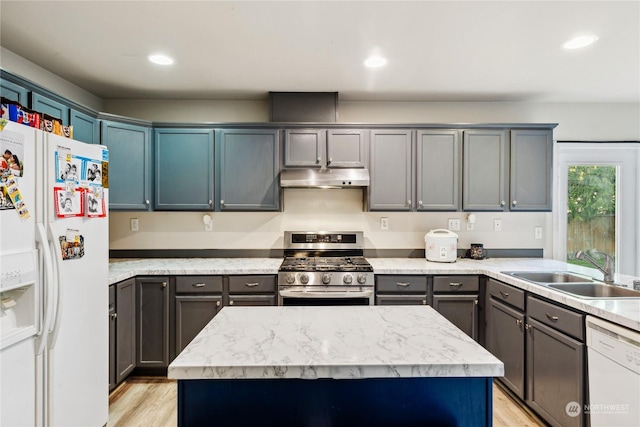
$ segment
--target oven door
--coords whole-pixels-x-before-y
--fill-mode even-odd
[[[345,287],[321,287],[317,286],[311,287],[280,287],[278,297],[278,305],[291,306],[323,306],[346,305],[374,305],[374,293],[373,288],[356,288],[356,289]]]

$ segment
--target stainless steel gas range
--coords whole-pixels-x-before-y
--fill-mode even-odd
[[[287,231],[284,235],[285,244],[284,249],[285,258],[279,269],[278,278],[278,305],[374,305],[374,275],[372,266],[364,258],[363,232],[331,232],[325,231],[309,232]]]

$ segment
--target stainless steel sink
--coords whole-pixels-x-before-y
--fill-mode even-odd
[[[516,271],[512,272],[503,272],[504,274],[508,274],[518,278],[530,281],[538,284],[561,283],[592,283],[594,280],[567,272],[558,271],[550,272],[541,272]]]
[[[551,283],[546,285],[550,288],[556,289],[563,292],[582,298],[604,299],[605,298],[640,298],[640,291],[624,288],[617,286],[598,283],[564,283],[560,284],[556,283]]]

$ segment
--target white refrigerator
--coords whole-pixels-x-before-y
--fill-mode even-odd
[[[108,151],[104,146],[86,144],[8,121],[0,133],[0,256],[0,426],[83,426],[104,426],[108,419],[108,181]]]

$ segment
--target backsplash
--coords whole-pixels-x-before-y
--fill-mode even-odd
[[[364,232],[366,249],[424,249],[424,236],[430,229],[447,228],[448,218],[460,219],[459,248],[468,248],[471,243],[483,243],[486,248],[543,248],[545,257],[551,257],[552,241],[551,234],[552,214],[548,212],[517,213],[475,212],[476,220],[473,230],[466,230],[468,212],[363,212],[362,189],[285,189],[284,194],[284,212],[110,212],[110,249],[279,249],[283,248],[283,232],[287,230],[325,230],[336,231],[359,230]],[[213,232],[204,232],[203,217],[206,213],[212,217]],[[130,231],[130,218],[139,219],[139,232]],[[493,231],[493,219],[502,219],[502,232]],[[535,239],[534,230],[538,226],[543,227],[542,239]],[[388,218],[389,226],[388,230],[381,230],[380,223],[383,217]]]

